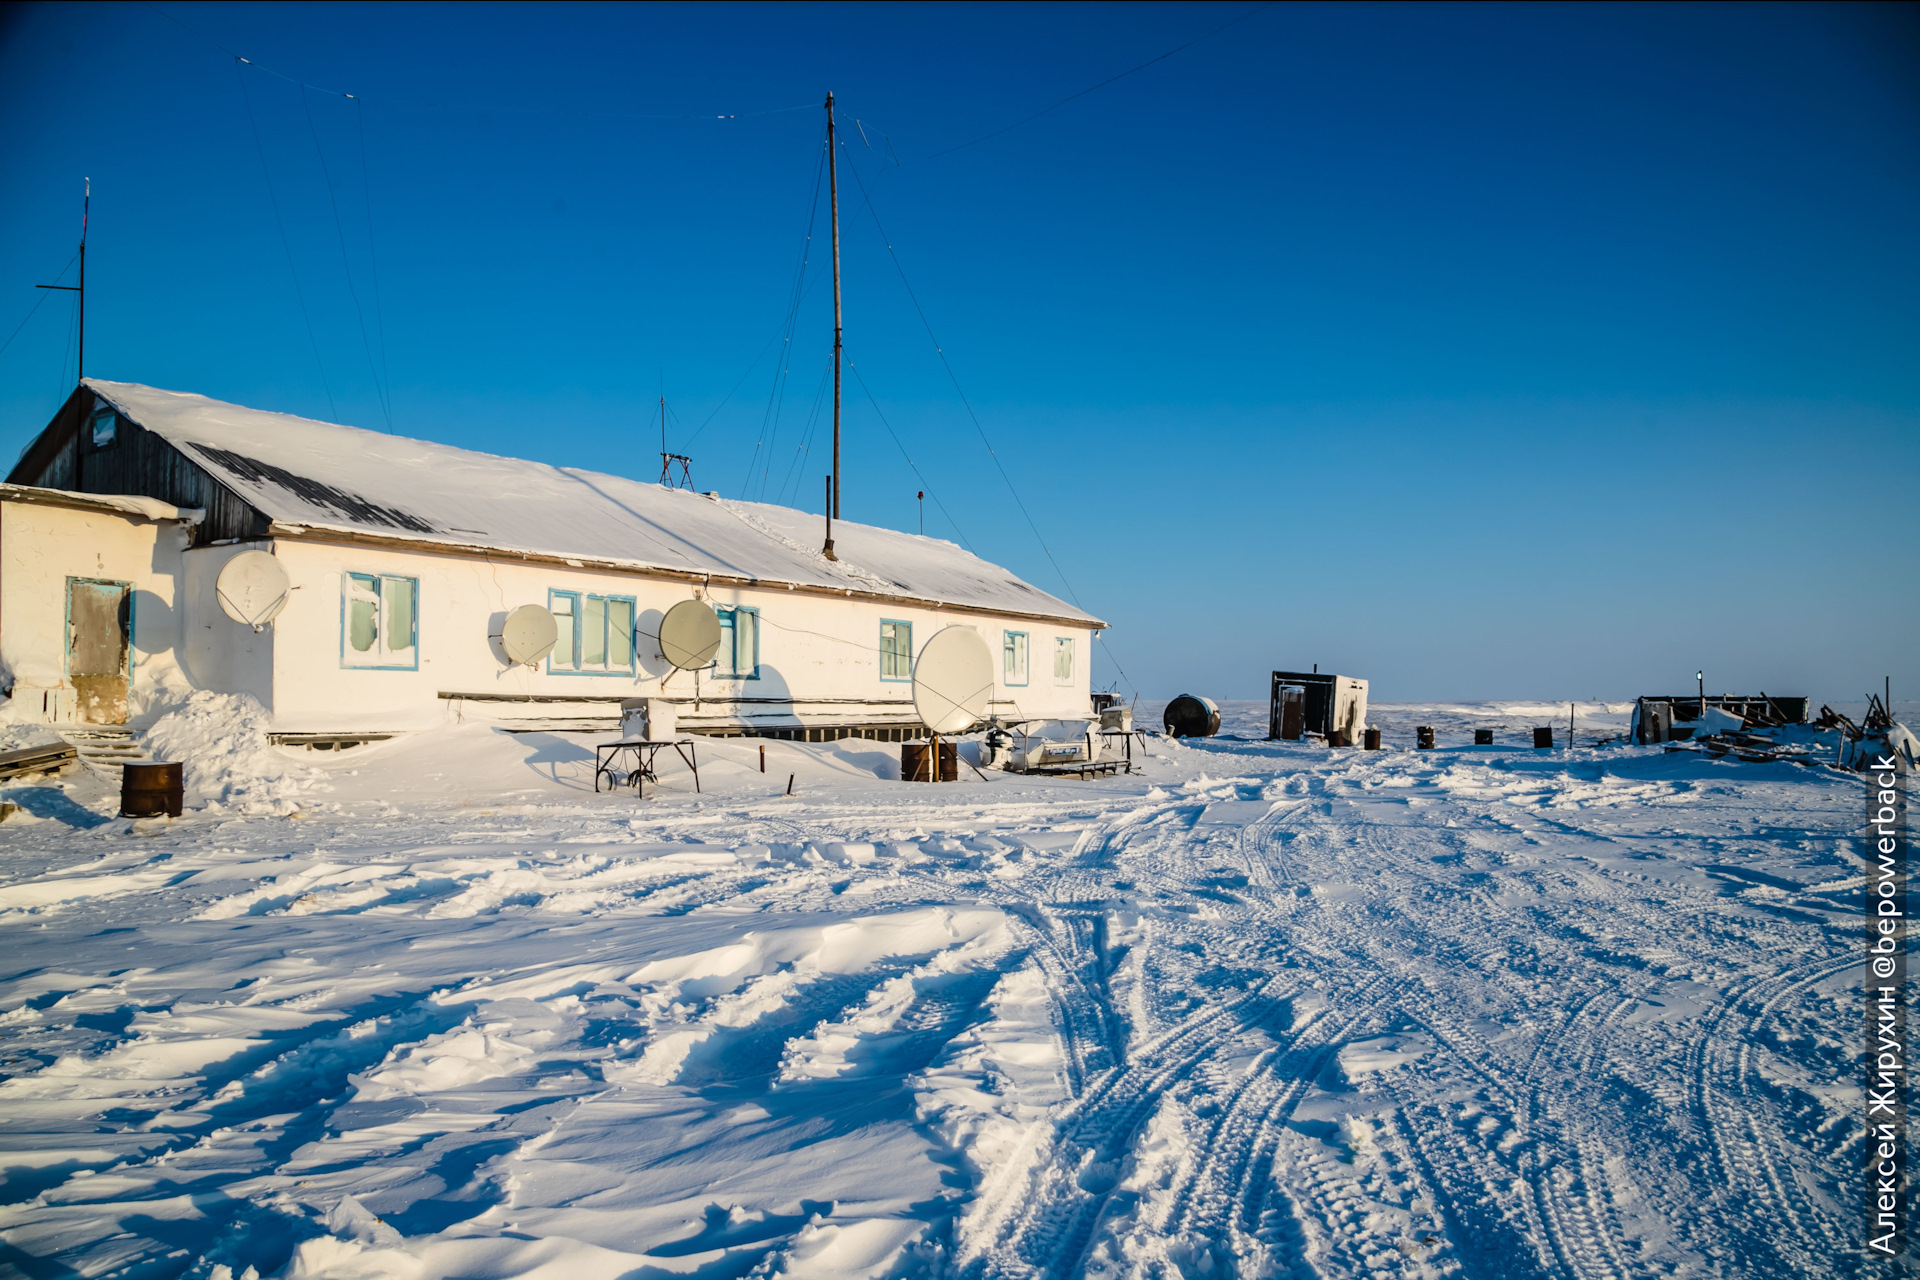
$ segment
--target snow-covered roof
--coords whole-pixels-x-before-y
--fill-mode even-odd
[[[154,522],[170,520],[197,523],[205,514],[197,508],[182,508],[158,499],[133,495],[104,495],[0,482],[0,500],[12,500],[112,512]]]
[[[165,439],[278,525],[395,538],[430,546],[483,548],[762,583],[861,592],[1103,626],[1099,619],[950,542],[847,521],[834,522],[836,563],[820,555],[821,517],[774,505],[715,498],[600,472],[561,467],[235,405],[196,395],[89,378],[84,384],[138,425]]]

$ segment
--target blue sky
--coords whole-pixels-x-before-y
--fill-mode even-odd
[[[1920,22],[1910,7],[1788,6],[212,6],[162,3],[11,7],[0,20],[0,342],[74,253],[82,176],[93,178],[87,372],[543,460],[652,477],[662,387],[699,487],[819,509],[828,429],[814,414],[831,344],[823,193],[790,343],[785,337],[833,89],[843,120],[842,217],[847,335],[844,516],[912,530],[925,486],[927,532],[958,539],[1115,623],[1095,679],[1152,695],[1262,696],[1268,669],[1314,664],[1372,677],[1376,698],[1617,697],[1708,684],[1854,700],[1883,677],[1920,688],[1914,528],[1920,481]],[[0,355],[0,449],[24,446],[71,388],[71,295],[48,298]],[[1041,109],[1175,49],[1169,56],[1028,121]]]

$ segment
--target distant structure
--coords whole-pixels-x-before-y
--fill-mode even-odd
[[[1633,741],[1643,745],[1685,740],[1708,734],[1735,731],[1748,727],[1769,727],[1804,724],[1807,720],[1810,700],[1804,696],[1771,697],[1763,693],[1753,695],[1700,695],[1638,697],[1628,731]]]
[[[1295,741],[1317,736],[1331,746],[1351,746],[1359,742],[1366,727],[1368,684],[1367,680],[1333,674],[1323,675],[1316,671],[1308,673],[1280,671],[1272,672],[1269,739]]]
[[[0,485],[0,676],[19,709],[51,723],[121,723],[167,687],[252,693],[268,708],[281,740],[331,746],[467,718],[520,728],[615,727],[621,702],[640,695],[674,703],[680,731],[827,740],[858,734],[899,741],[923,732],[909,692],[920,645],[955,623],[978,629],[996,660],[988,719],[1086,718],[1091,641],[1104,622],[946,541],[842,521],[834,561],[820,551],[818,515],[583,470],[555,467],[128,384],[85,379]],[[711,607],[723,631],[718,655],[703,670],[679,671],[660,654],[660,618],[676,603],[697,598]],[[271,555],[234,568],[228,564],[249,551]]]

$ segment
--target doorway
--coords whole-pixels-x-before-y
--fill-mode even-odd
[[[131,630],[132,591],[129,583],[69,577],[67,608],[67,671],[75,692],[77,719],[83,723],[118,724],[126,723]]]
[[[1270,737],[1290,741],[1297,741],[1303,738],[1305,689],[1295,686],[1282,686],[1274,693],[1275,705],[1274,723],[1270,729]]]

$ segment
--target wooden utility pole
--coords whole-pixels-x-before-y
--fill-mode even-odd
[[[836,140],[833,107],[833,96],[830,91],[826,99],[832,251],[834,318],[833,371],[833,449],[829,509],[830,519],[840,517],[842,370],[842,305],[840,271],[840,242],[838,221]],[[824,551],[827,558],[835,559],[830,523]]]

